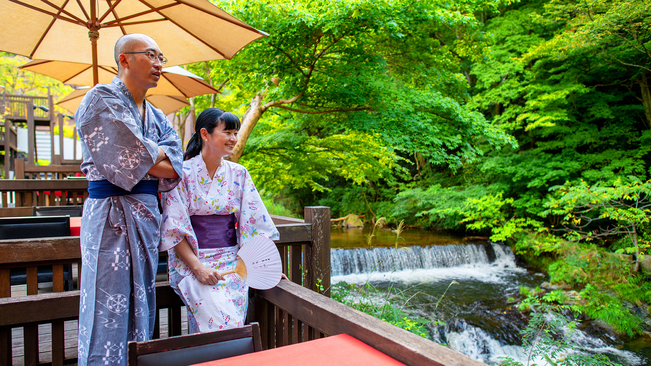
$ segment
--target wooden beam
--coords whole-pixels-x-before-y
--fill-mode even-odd
[[[53,237],[49,238],[21,239],[14,239],[0,240],[0,264],[23,264],[23,268],[26,262],[32,265],[37,263],[42,264],[55,261],[59,262],[66,261],[79,261],[81,257],[80,242],[79,237]]]
[[[311,242],[312,238],[312,225],[308,223],[300,223],[298,224],[287,224],[277,225],[277,228],[280,234],[280,239],[275,241],[276,244],[281,244],[303,242],[307,243]]]
[[[269,290],[255,291],[258,295],[286,311],[315,329],[328,335],[347,334],[352,336],[399,361],[409,365],[456,366],[477,366],[485,364],[419,336],[349,307],[327,297],[286,280],[281,280],[278,286]]]
[[[0,180],[0,191],[30,191],[53,190],[55,191],[60,190],[74,190],[79,191],[88,189],[88,181],[84,179],[71,179],[49,180],[21,179],[15,179],[13,180]]]

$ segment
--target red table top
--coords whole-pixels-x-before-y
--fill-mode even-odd
[[[261,365],[270,366],[289,366],[298,365],[303,366],[307,365],[314,366],[392,366],[405,365],[349,335],[342,334],[328,337],[253,353],[202,363],[195,366],[257,366]]]
[[[70,224],[71,236],[80,236],[80,231],[81,221],[82,217],[71,217],[70,220]]]

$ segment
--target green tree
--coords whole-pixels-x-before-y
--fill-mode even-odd
[[[254,160],[267,160],[271,166],[292,169],[296,186],[322,190],[333,176],[324,173],[339,174],[355,184],[366,184],[390,177],[394,165],[381,162],[398,161],[396,154],[411,159],[417,155],[425,164],[449,166],[454,169],[481,156],[483,145],[500,146],[510,141],[507,135],[490,125],[482,115],[466,107],[467,83],[460,60],[481,55],[481,36],[472,12],[473,4],[457,4],[387,0],[381,1],[357,0],[353,1],[295,1],[290,3],[221,1],[220,5],[257,28],[268,32],[271,36],[246,47],[230,62],[210,62],[208,69],[214,84],[224,84],[224,95],[228,100],[218,106],[243,112],[239,144],[232,158],[237,162],[247,146],[247,165]],[[353,166],[363,156],[369,156],[368,165]],[[199,71],[206,72],[206,65],[197,65]],[[327,149],[313,149],[319,145],[330,145]],[[302,164],[299,160],[309,160],[313,165]],[[332,160],[341,161],[337,164],[322,164]],[[196,104],[207,106],[207,99]],[[307,170],[293,171],[294,167]],[[346,154],[352,158],[341,159]]]
[[[607,239],[624,235],[629,243],[617,252],[635,255],[634,271],[638,272],[640,259],[651,246],[651,242],[642,235],[651,218],[651,203],[648,198],[651,191],[651,181],[642,182],[634,179],[630,184],[618,179],[611,185],[604,186],[598,185],[589,186],[585,181],[577,185],[568,184],[558,188],[559,198],[552,200],[548,205],[551,214],[564,215],[562,224],[568,232],[567,237],[573,241],[591,241]]]

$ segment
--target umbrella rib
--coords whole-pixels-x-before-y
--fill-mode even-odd
[[[97,22],[101,24],[102,21],[111,13],[115,15],[114,10],[121,1],[122,0],[118,0],[113,4],[111,4],[111,1],[107,1],[110,6],[108,10],[99,18]]]
[[[53,18],[45,31],[41,34],[41,36],[36,44],[33,48],[29,55],[29,58],[33,58],[33,57],[35,53],[54,24],[55,20],[57,19]],[[66,0],[62,7],[64,7],[68,4],[68,0]]]
[[[29,4],[24,3],[18,0],[9,0],[9,1],[28,8],[47,15],[54,17],[54,18],[69,22],[78,25],[86,26],[86,23],[82,21],[81,23],[78,21],[64,17],[62,16],[34,6]]]
[[[115,7],[119,1],[118,2],[117,1],[115,6],[113,6],[111,8],[111,12],[113,15],[115,19],[117,19],[119,18],[115,11]],[[123,26],[121,24],[120,26],[120,30],[121,30],[123,35],[126,35],[127,33]],[[110,4],[111,4],[111,1],[109,0],[106,1]],[[102,17],[102,18],[100,21],[104,19],[106,15]],[[108,15],[108,12],[107,13]]]
[[[60,7],[57,6],[49,1],[45,0],[41,0],[41,2],[42,2],[57,10],[61,13],[63,13],[73,19],[81,23],[86,23],[81,19],[72,14],[65,10],[64,11],[64,7],[68,4],[68,0]]]
[[[120,22],[116,24],[113,24],[109,26],[105,25],[102,26],[102,28],[106,28],[119,27],[135,25],[151,23],[164,21],[168,21],[168,19],[151,19],[153,20],[140,21],[130,22],[124,23]]]
[[[83,13],[87,20],[90,20],[90,18],[84,7],[81,2],[81,0],[76,0],[79,6],[79,7]]]
[[[89,64],[88,64],[86,68],[82,70],[68,78],[64,80],[60,81],[65,84],[72,79],[87,71],[93,66]],[[117,76],[117,72],[111,67],[107,67],[100,65],[99,64],[98,68],[113,74]]]
[[[211,49],[215,52],[222,56],[224,59],[228,59],[224,54],[208,43],[179,24],[175,21],[171,19],[168,19],[169,21],[187,33],[191,35],[196,39],[202,43],[207,47]],[[141,0],[142,3],[154,10],[155,8],[149,4],[145,1]],[[159,14],[165,17],[165,15],[157,12]]]
[[[89,66],[79,72],[75,74],[67,79],[60,81],[65,84],[70,80],[75,77],[76,77],[84,72],[85,72],[90,68],[93,66],[89,64],[87,65]]]
[[[158,10],[160,10],[179,5],[180,4],[175,3],[169,4],[162,7],[152,9],[135,14],[123,17],[118,19],[116,15],[116,19],[111,21],[104,24],[103,27],[109,27],[114,26],[115,23],[120,23],[126,20],[128,20],[153,13],[158,12]],[[168,20],[166,16],[164,20]],[[141,24],[139,23],[131,23],[134,24]]]
[[[221,19],[225,21],[238,26],[255,32],[264,36],[268,36],[257,29],[243,22],[239,22],[239,23],[224,17],[218,14],[216,14],[206,11],[206,10],[189,3],[183,0],[173,0],[182,4],[202,12]],[[149,4],[144,3],[147,5]]]

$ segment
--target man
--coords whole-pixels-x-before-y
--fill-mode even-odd
[[[158,261],[159,229],[161,218],[158,202],[158,192],[170,190],[176,186],[182,173],[182,151],[181,142],[163,113],[145,101],[146,90],[157,85],[165,59],[154,40],[141,33],[122,36],[115,45],[115,58],[118,65],[118,74],[109,85],[97,85],[87,93],[75,115],[78,133],[82,143],[83,161],[81,168],[89,182],[89,197],[85,202],[81,230],[82,269],[81,275],[78,356],[78,365],[127,365],[127,342],[131,340],[144,341],[152,338],[155,320],[155,279]]]

